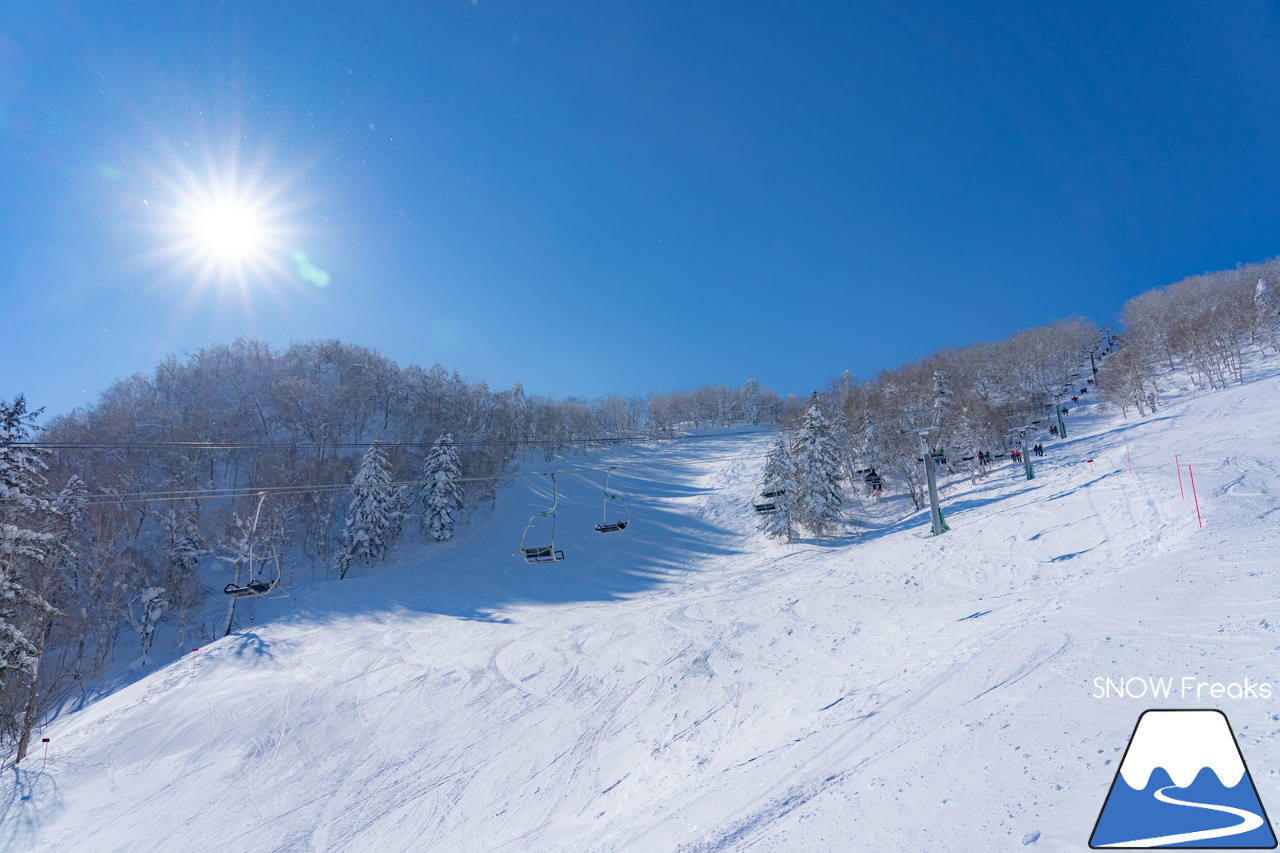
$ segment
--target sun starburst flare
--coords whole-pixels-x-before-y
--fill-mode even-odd
[[[231,284],[240,287],[261,286],[290,273],[282,260],[286,253],[289,230],[284,223],[277,192],[266,188],[258,180],[238,181],[233,173],[224,178],[215,174],[200,183],[194,178],[173,187],[175,198],[166,225],[170,240],[163,250],[186,273],[196,273],[203,283]]]
[[[304,275],[295,258],[300,255],[298,243],[305,234],[294,222],[303,205],[291,181],[267,178],[266,159],[250,169],[242,169],[238,150],[216,162],[210,154],[200,169],[192,168],[186,157],[174,156],[166,168],[156,170],[158,195],[153,210],[160,215],[152,224],[160,240],[148,257],[170,270],[164,275],[188,290],[188,304],[202,300],[192,299],[206,293],[225,305],[228,297],[239,301],[248,316],[255,315],[263,300],[282,304],[290,291],[313,290],[328,284],[328,274],[309,261]]]

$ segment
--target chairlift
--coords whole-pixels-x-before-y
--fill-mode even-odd
[[[284,597],[289,594],[274,582],[269,582],[257,579],[253,579],[243,586],[238,587],[233,583],[228,583],[224,589],[225,593],[237,599],[248,597],[277,598]]]
[[[556,550],[554,541],[556,517],[554,511],[558,503],[558,493],[554,474],[550,474],[553,487],[553,502],[551,507],[529,518],[523,531],[519,546],[524,560],[530,564],[561,561],[565,558],[563,551]]]
[[[606,478],[604,486],[604,495],[602,511],[602,523],[595,525],[596,531],[602,533],[611,533],[625,531],[630,522],[629,510],[625,498],[620,495],[610,493],[608,489],[608,483],[612,468],[606,472]],[[609,510],[611,501],[618,501],[622,504],[620,514],[615,508],[614,520],[610,521]]]
[[[261,509],[266,497],[266,493],[259,493],[260,498],[255,513],[250,532],[248,560],[249,580],[242,586],[238,586],[234,583],[227,583],[223,592],[235,599],[254,597],[266,599],[276,599],[290,596],[280,584],[282,565],[279,554],[274,554],[275,573],[269,580],[263,578],[264,566],[260,564],[255,577],[254,568],[254,547],[256,543],[256,529]]]
[[[777,499],[785,495],[785,490],[778,486],[760,484],[756,488],[752,501],[753,508],[760,513],[772,513],[778,511]]]

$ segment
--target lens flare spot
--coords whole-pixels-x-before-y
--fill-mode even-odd
[[[305,253],[299,251],[295,251],[291,254],[297,276],[319,288],[327,288],[331,282],[331,277],[329,273],[312,263]]]
[[[117,166],[107,163],[101,163],[95,168],[100,178],[112,183],[119,183],[123,181],[124,177],[123,171]]]

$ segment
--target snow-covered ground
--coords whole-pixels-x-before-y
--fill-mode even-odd
[[[612,451],[558,465],[681,463],[615,474],[610,484],[629,499],[633,526],[623,535],[598,535],[602,477],[561,477],[557,564],[528,565],[513,555],[526,517],[546,504],[549,481],[521,480],[445,545],[403,544],[391,563],[257,607],[256,627],[212,644],[51,725],[47,766],[39,749],[0,780],[0,848],[13,851],[939,851],[1084,849],[1139,713],[1148,708],[1221,708],[1230,719],[1264,804],[1280,812],[1280,611],[1278,597],[1280,378],[1271,372],[1223,392],[1172,397],[1156,416],[1126,421],[1077,409],[1067,441],[1050,441],[1032,482],[1006,462],[978,484],[960,481],[943,495],[951,532],[933,539],[924,513],[905,515],[902,498],[856,509],[859,533],[821,544],[774,545],[757,533],[749,500],[771,436],[735,435]],[[1095,679],[1172,678],[1170,698],[1096,698]],[[1272,699],[1180,695],[1184,675],[1194,683],[1271,683]],[[1198,527],[1187,468],[1181,497],[1173,455],[1192,465],[1205,527]]]

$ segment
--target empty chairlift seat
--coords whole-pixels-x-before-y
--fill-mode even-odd
[[[606,474],[601,523],[595,525],[595,531],[602,533],[612,533],[625,531],[630,523],[629,509],[623,496],[616,494],[610,493],[608,486],[612,468]],[[612,515],[609,511],[613,509]]]
[[[786,495],[785,490],[777,486],[762,484],[756,488],[752,501],[753,508],[759,513],[772,513],[779,511],[778,500]]]
[[[550,474],[553,487],[553,502],[550,508],[530,517],[523,531],[519,546],[523,559],[531,564],[563,561],[565,553],[555,548],[555,535],[556,517],[554,511],[558,503],[558,493],[554,474]]]

